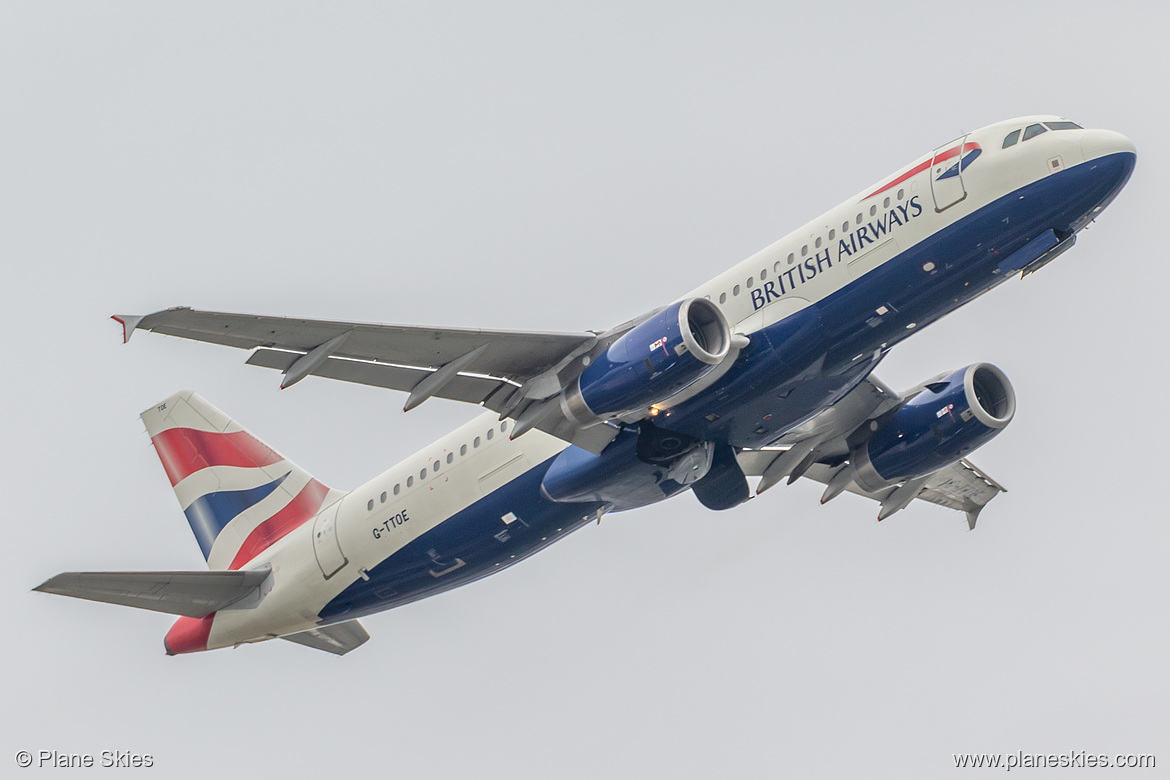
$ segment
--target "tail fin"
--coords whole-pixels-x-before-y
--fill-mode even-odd
[[[291,461],[284,458],[194,392],[186,390],[178,392],[140,415],[210,569],[239,569],[292,530],[317,515],[321,508],[340,498],[343,493],[329,489]]]

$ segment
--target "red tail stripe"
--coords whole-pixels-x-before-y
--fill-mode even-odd
[[[228,568],[234,571],[250,561],[277,541],[317,514],[330,488],[315,480],[310,481],[290,503],[270,518],[264,521],[251,532],[241,546]]]
[[[279,462],[282,457],[245,431],[226,433],[210,432],[187,428],[174,428],[163,431],[152,438],[156,450],[173,487],[188,476],[210,466],[261,467]]]

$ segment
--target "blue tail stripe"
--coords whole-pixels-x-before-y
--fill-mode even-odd
[[[271,482],[249,489],[209,493],[195,500],[184,512],[206,560],[209,556],[212,546],[219,533],[236,517],[268,496],[289,476],[290,472]]]

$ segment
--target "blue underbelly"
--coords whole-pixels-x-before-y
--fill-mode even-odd
[[[592,520],[599,503],[556,503],[544,497],[539,486],[551,463],[549,459],[431,529],[390,556],[368,572],[368,580],[358,579],[322,609],[319,616],[323,622],[335,622],[360,617],[443,592],[500,571],[549,545]]]

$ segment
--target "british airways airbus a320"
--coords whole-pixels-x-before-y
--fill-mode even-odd
[[[370,638],[357,618],[447,590],[502,570],[608,512],[637,508],[689,491],[709,510],[727,510],[750,498],[749,478],[758,478],[757,495],[784,479],[809,478],[825,485],[822,503],[848,491],[877,501],[880,521],[919,498],[964,513],[972,529],[982,508],[1003,489],[965,458],[1011,423],[1015,394],[1004,372],[985,362],[949,371],[895,394],[870,373],[895,344],[1015,275],[1028,276],[1064,252],[1124,187],[1137,162],[1134,145],[1118,132],[1085,129],[1061,117],[1031,116],[994,124],[939,147],[673,302],[609,330],[580,333],[523,333],[332,322],[171,309],[144,316],[119,316],[126,340],[137,329],[252,350],[247,363],[283,372],[282,388],[311,375],[407,391],[406,411],[435,396],[480,405],[490,410],[352,492],[326,487],[193,392],[181,391],[145,410],[142,419],[206,560],[209,571],[62,573],[37,590],[181,615],[164,639],[170,655],[280,638],[342,655]]]

